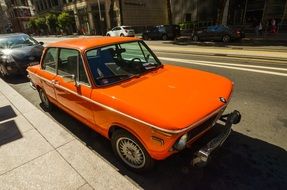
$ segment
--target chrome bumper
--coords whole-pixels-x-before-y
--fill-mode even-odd
[[[229,114],[223,115],[220,118],[221,121],[225,122],[224,129],[221,133],[212,139],[205,145],[198,150],[198,151],[194,153],[194,156],[192,161],[192,165],[196,167],[201,167],[206,165],[210,159],[209,159],[212,152],[222,145],[230,134],[231,130],[232,124],[236,124],[240,122],[241,118],[241,115],[239,111],[236,110]]]

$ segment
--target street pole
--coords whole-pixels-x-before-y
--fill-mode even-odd
[[[100,27],[101,35],[103,35],[102,26],[102,22],[101,11],[100,4],[100,0],[96,1],[98,2],[99,16],[100,20]]]
[[[245,6],[243,20],[243,24],[245,27],[246,21],[246,14],[247,8],[248,0],[245,1]]]

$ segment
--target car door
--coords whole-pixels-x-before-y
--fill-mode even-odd
[[[36,73],[39,75],[41,83],[41,87],[45,92],[48,97],[53,100],[56,101],[56,98],[54,88],[54,80],[56,76],[56,68],[58,53],[58,48],[54,48],[52,47],[45,50],[41,67],[41,72]]]
[[[120,36],[120,27],[117,27],[113,28],[113,31],[112,36]]]
[[[57,74],[54,80],[55,82],[55,88],[56,98],[59,105],[61,107],[69,112],[84,123],[90,126],[92,126],[94,123],[92,111],[92,104],[90,100],[92,89],[86,73],[80,52],[78,50],[72,49],[61,48],[59,51],[58,61]]]

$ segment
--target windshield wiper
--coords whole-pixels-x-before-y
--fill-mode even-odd
[[[128,77],[133,76],[131,75],[126,74],[122,74],[120,75],[116,75],[104,76],[100,76],[96,78],[96,80],[109,79],[113,78]]]
[[[146,70],[150,70],[162,67],[162,65],[160,64],[146,63],[148,64],[142,65],[144,66]]]

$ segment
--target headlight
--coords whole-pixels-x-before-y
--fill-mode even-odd
[[[188,135],[186,134],[184,134],[174,145],[174,149],[179,150],[179,151],[184,149],[186,145],[188,139]]]
[[[11,54],[13,50],[11,49],[3,49],[2,51],[3,55],[10,55]]]

